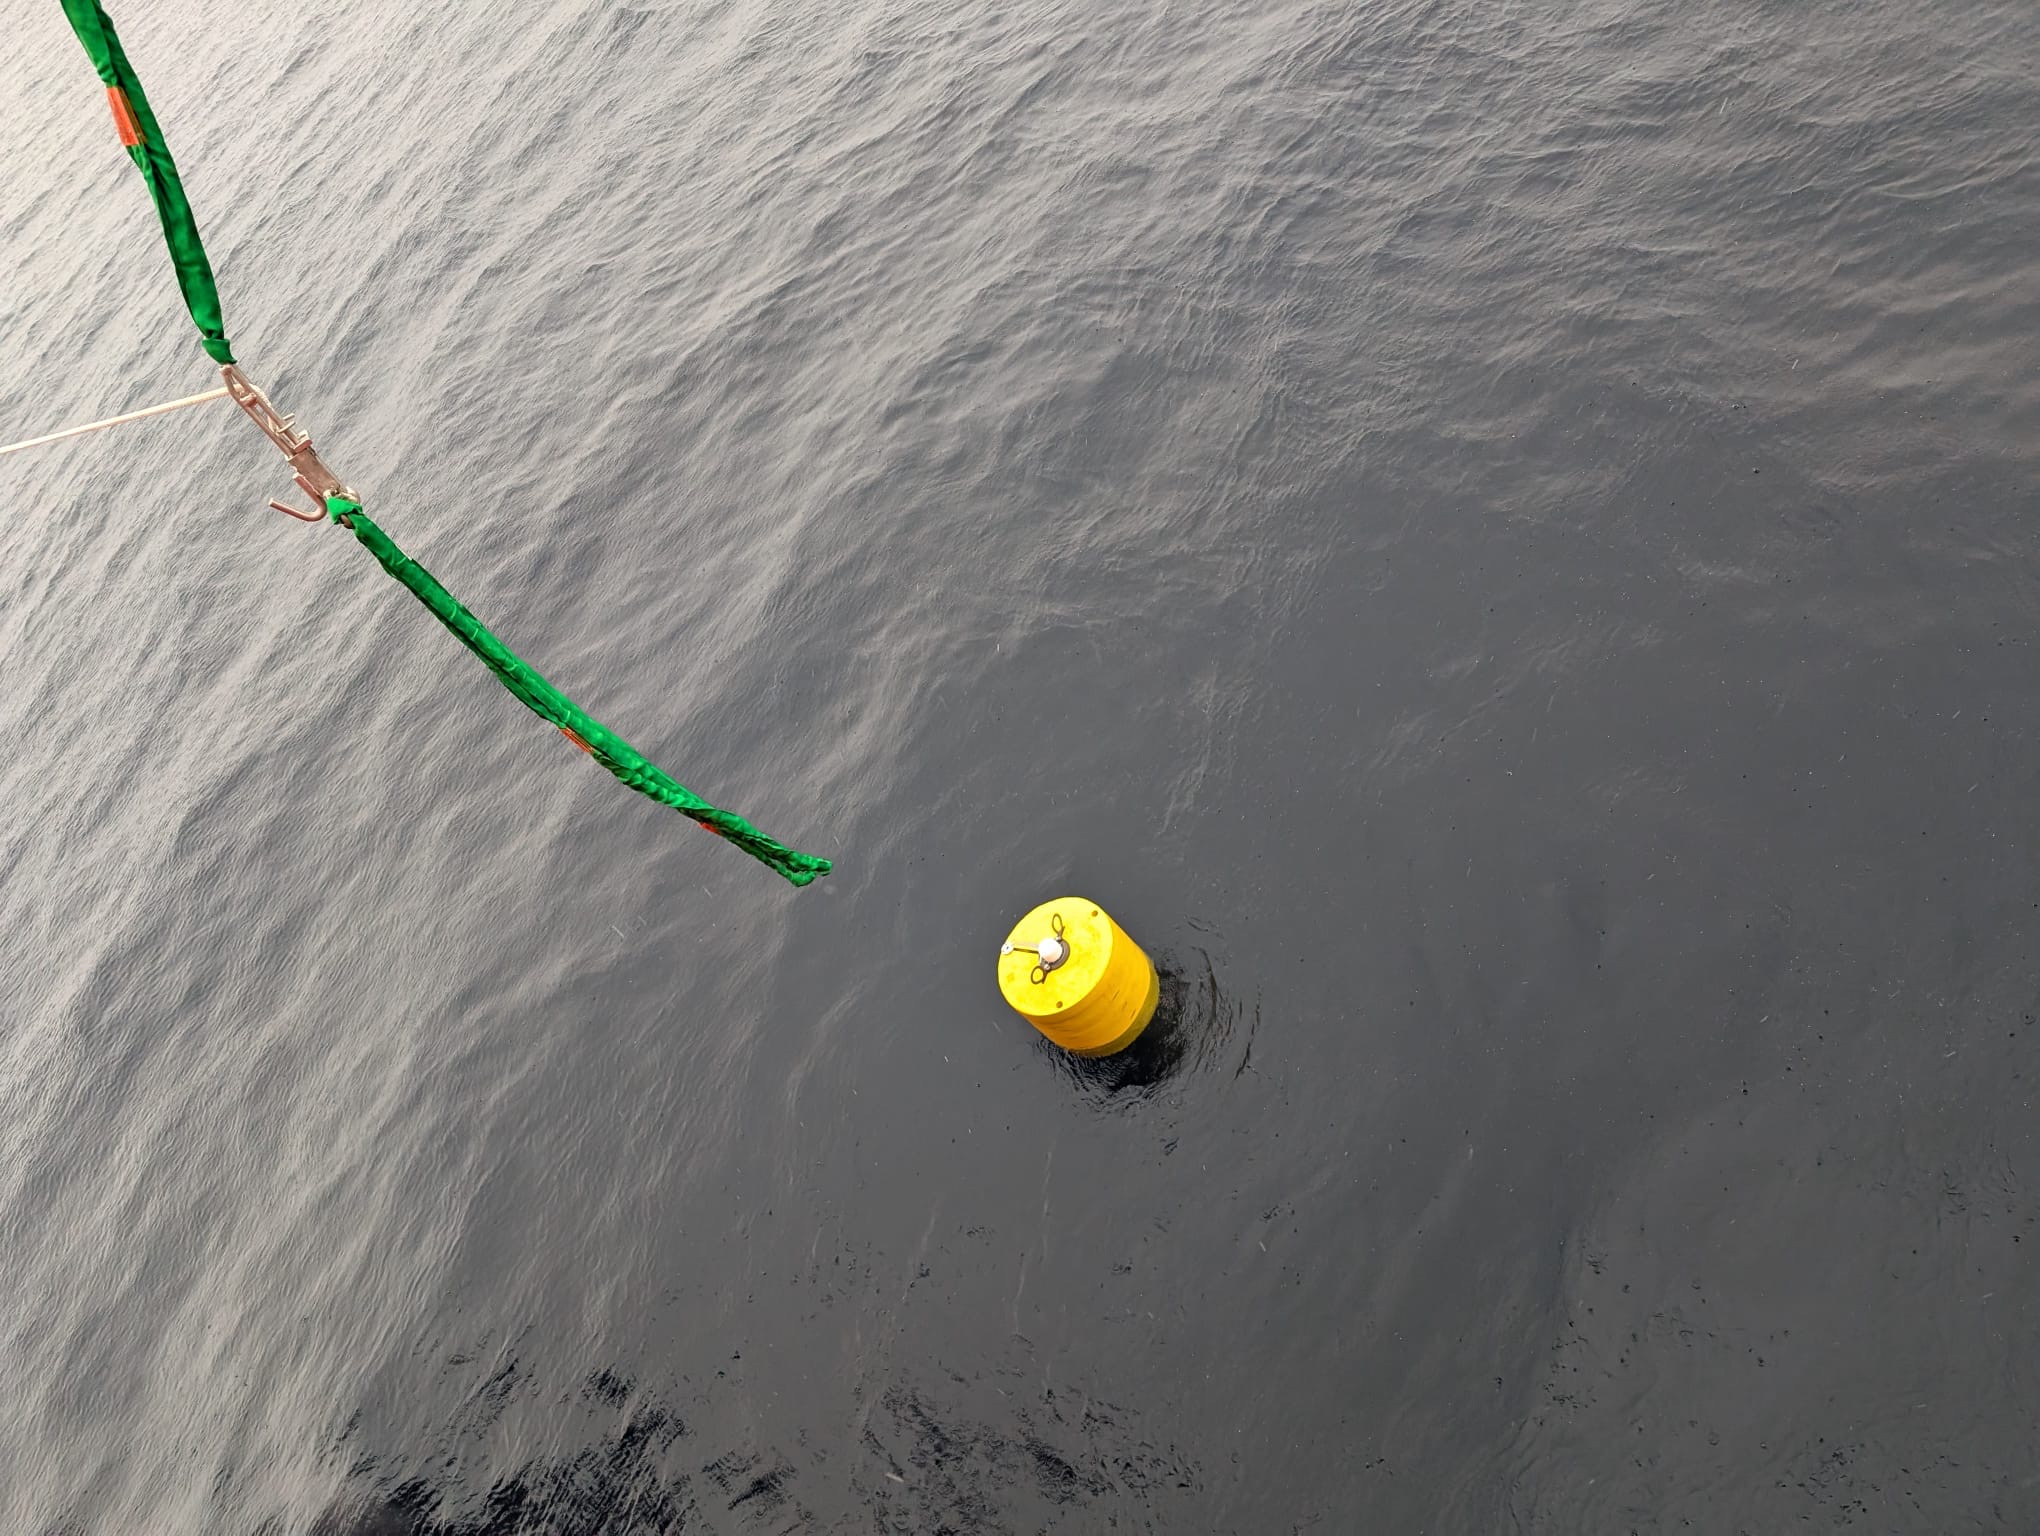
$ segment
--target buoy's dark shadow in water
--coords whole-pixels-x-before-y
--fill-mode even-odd
[[[1117,1105],[1142,1102],[1173,1081],[1220,1067],[1233,1077],[1246,1067],[1258,1014],[1223,993],[1209,955],[1200,949],[1187,961],[1165,952],[1156,956],[1161,990],[1155,1017],[1131,1047],[1111,1057],[1083,1058],[1037,1037],[1036,1047],[1071,1085],[1103,1102]]]

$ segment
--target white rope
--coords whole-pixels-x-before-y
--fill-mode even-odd
[[[177,410],[227,396],[229,392],[224,386],[204,393],[172,401],[12,444],[0,448],[0,455],[31,448]]]

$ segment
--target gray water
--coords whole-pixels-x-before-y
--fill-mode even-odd
[[[2040,574],[2040,12],[2026,0],[1726,5],[767,0],[440,5],[176,1],[115,12],[193,191],[241,357],[401,543],[583,704],[700,792],[839,865],[804,893],[612,781],[524,711],[346,537],[261,510],[288,483],[277,454],[225,404],[0,463],[0,1530],[30,1535],[513,1536],[544,1532],[2030,1532],[2040,1528]],[[10,439],[208,387],[143,195],[57,5],[33,4],[0,37],[0,437]],[[1028,906],[1068,891],[1103,903],[1170,972],[1159,1037],[1128,1063],[1077,1072],[999,1002],[995,946]]]

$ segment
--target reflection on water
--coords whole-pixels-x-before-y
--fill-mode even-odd
[[[1258,1003],[1252,1006],[1224,992],[1209,954],[1198,948],[1187,962],[1166,951],[1157,957],[1161,994],[1154,1019],[1132,1046],[1111,1057],[1087,1058],[1060,1049],[1043,1038],[1035,1046],[1068,1081],[1103,1106],[1122,1107],[1146,1101],[1170,1083],[1200,1072],[1222,1072],[1230,1079],[1246,1069],[1259,1016]]]

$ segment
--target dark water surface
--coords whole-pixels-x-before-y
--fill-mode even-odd
[[[241,355],[402,543],[582,702],[699,790],[840,865],[804,894],[605,778],[524,712],[346,538],[258,510],[286,481],[276,454],[224,405],[0,463],[0,1531],[356,1536],[628,1532],[2035,1532],[2040,1515],[2040,7],[1976,3],[912,3],[130,4],[117,13],[205,221]],[[0,47],[0,417],[7,439],[207,387],[140,189],[55,3],[12,8]],[[1171,967],[1173,1031],[1130,1067],[1076,1074],[998,1003],[994,948],[1021,911],[1066,890],[1099,900]]]

